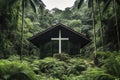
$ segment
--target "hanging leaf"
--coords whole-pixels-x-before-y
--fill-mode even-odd
[[[79,10],[82,5],[84,1],[85,0],[80,0],[78,4],[78,7],[77,7]]]
[[[38,0],[38,2],[41,6],[46,7],[46,5],[44,4],[42,0]]]
[[[91,8],[93,4],[93,0],[89,0],[88,3],[88,7]]]
[[[108,0],[107,3],[106,2],[104,9],[103,7],[103,12],[105,12],[108,8],[112,0]]]
[[[36,8],[35,4],[33,0],[29,0],[30,3],[34,12],[36,12]]]

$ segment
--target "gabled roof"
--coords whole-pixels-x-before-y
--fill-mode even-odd
[[[83,45],[80,46],[82,47],[89,43],[90,41],[91,40],[87,38],[82,34],[75,31],[69,27],[67,27],[67,26],[60,23],[58,23],[58,24],[51,27],[42,32],[39,33],[29,38],[28,40],[38,47],[39,47],[40,44],[43,44],[51,40],[51,37],[55,37],[59,35],[57,33],[59,29],[63,30],[63,36],[65,37],[69,37],[71,41],[75,42],[79,42]]]

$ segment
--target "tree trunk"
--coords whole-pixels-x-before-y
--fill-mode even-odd
[[[117,38],[118,50],[120,50],[120,43],[119,30],[118,24],[117,11],[117,6],[115,0],[113,0],[113,6],[115,18],[115,23],[117,34]]]
[[[103,35],[103,31],[102,18],[101,9],[99,1],[97,0],[98,7],[99,13],[100,24],[100,28],[101,38],[102,46],[101,44],[102,47],[102,51],[104,48],[104,44]]]
[[[24,10],[25,6],[25,1],[23,0],[22,3],[22,22],[21,35],[21,49],[20,56],[20,60],[22,60],[22,56],[23,48],[23,38],[24,30],[23,32],[24,26],[24,16],[25,8]]]
[[[95,19],[94,6],[94,0],[93,0],[92,5],[92,12],[93,24],[93,31],[94,43],[94,55],[95,53],[94,57],[96,57],[96,50],[97,52],[96,43],[96,38],[95,25]]]

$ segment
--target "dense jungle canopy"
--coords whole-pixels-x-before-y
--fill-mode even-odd
[[[120,1],[118,0],[77,0],[75,1],[73,6],[65,8],[65,10],[61,10],[57,8],[55,8],[51,10],[45,9],[46,5],[44,4],[42,0],[0,0],[0,80],[120,80],[120,51],[119,53],[120,47]],[[48,57],[44,59],[40,59],[39,56],[39,49],[34,45],[28,41],[28,38],[38,33],[43,31],[57,23],[61,23],[66,25],[73,29],[74,30],[85,35],[85,36],[91,40],[91,42],[81,50],[79,55],[73,56],[69,55],[65,53],[60,54],[53,57]]]

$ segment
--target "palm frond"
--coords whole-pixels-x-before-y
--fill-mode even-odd
[[[32,10],[33,8],[34,12],[38,13],[37,12],[38,9],[43,10],[44,9],[46,5],[40,0],[29,0],[30,4],[32,6]]]
[[[31,5],[34,12],[36,12],[36,8],[35,4],[33,0],[29,0],[30,4]]]
[[[39,4],[43,6],[43,7],[47,7],[46,6],[43,2],[42,0],[38,0]]]
[[[105,12],[108,8],[112,0],[108,0],[107,3],[106,2],[104,9],[103,7],[103,12]]]
[[[93,0],[89,0],[88,3],[88,7],[91,8],[93,4]]]
[[[47,6],[40,0],[38,0],[40,5],[39,8],[41,10],[42,10]]]
[[[77,7],[79,10],[82,5],[84,1],[85,0],[80,0],[78,4],[78,7]]]

